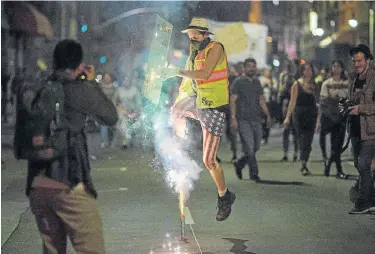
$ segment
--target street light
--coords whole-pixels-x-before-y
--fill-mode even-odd
[[[315,36],[319,36],[320,37],[324,35],[324,30],[321,28],[317,28],[312,30],[312,34]]]
[[[350,27],[355,28],[358,26],[358,21],[355,19],[353,18],[349,20],[348,23]]]

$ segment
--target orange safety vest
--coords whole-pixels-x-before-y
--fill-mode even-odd
[[[225,105],[229,104],[229,97],[228,66],[227,57],[224,49],[225,57],[217,64],[212,72],[210,77],[206,80],[195,80],[193,86],[197,96],[196,101],[196,108],[216,108]],[[208,44],[206,48],[198,53],[194,60],[194,70],[202,70],[208,55],[209,50],[217,43],[213,41]]]

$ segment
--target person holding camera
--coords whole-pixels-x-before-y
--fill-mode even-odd
[[[28,159],[28,168],[26,194],[29,198],[31,210],[35,217],[43,242],[43,253],[66,253],[67,243],[67,235],[71,241],[73,247],[77,253],[105,253],[102,222],[96,203],[97,193],[92,179],[85,130],[85,120],[87,116],[93,116],[105,124],[111,126],[115,125],[118,119],[116,108],[113,103],[104,93],[95,79],[95,71],[94,66],[82,64],[83,52],[81,45],[73,40],[63,40],[58,43],[53,51],[54,70],[48,84],[57,83],[62,84],[63,92],[63,106],[60,120],[64,123],[64,129],[67,133],[66,137],[61,135],[65,140],[60,139],[61,143],[66,143],[66,151],[53,160],[36,160]],[[16,137],[21,137],[20,129],[16,127]],[[20,120],[24,121],[28,119],[20,115]],[[87,79],[82,79],[83,74]],[[47,119],[39,119],[43,122]]]
[[[349,107],[349,114],[351,115],[350,124],[350,136],[352,143],[354,158],[354,162],[359,174],[359,195],[355,202],[355,207],[348,213],[353,214],[361,214],[368,213],[375,204],[374,194],[375,192],[373,179],[371,171],[371,166],[375,153],[375,68],[369,64],[374,58],[367,45],[359,44],[358,46],[351,49],[350,54],[352,58],[352,62],[357,76],[351,81],[349,92],[349,100],[355,105]]]
[[[348,94],[349,82],[346,76],[343,62],[339,60],[332,61],[331,69],[332,76],[330,78],[323,82],[320,94],[320,108],[316,126],[317,131],[320,131],[320,144],[324,161],[324,174],[328,177],[330,173],[330,168],[332,163],[335,162],[337,171],[336,177],[340,179],[346,179],[347,177],[343,172],[341,161],[341,151],[344,143],[346,128],[346,120],[344,115],[340,113],[339,102],[341,98],[348,98]],[[325,140],[327,134],[330,134],[331,148],[331,153],[329,159],[327,158],[326,149],[326,144]]]

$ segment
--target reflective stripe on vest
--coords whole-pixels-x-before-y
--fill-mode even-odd
[[[196,84],[198,85],[225,80],[228,80],[228,74],[227,61],[226,56],[225,58],[222,62],[217,64],[210,77],[206,80],[196,80]],[[195,70],[199,70],[203,69],[205,61],[206,61],[208,51],[213,47],[215,42],[210,42],[207,47],[196,56],[194,66],[195,64]]]

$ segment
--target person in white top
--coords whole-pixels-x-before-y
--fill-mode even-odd
[[[277,91],[277,83],[276,79],[272,77],[271,73],[271,69],[268,68],[263,71],[263,75],[259,76],[259,80],[263,88],[263,94],[269,111],[271,115],[271,118],[275,119],[275,110],[271,110],[275,108],[273,104],[276,103]],[[265,118],[262,125],[263,133],[263,143],[267,145],[268,141],[270,130],[270,126],[268,126],[266,120],[266,116]]]
[[[340,98],[349,98],[349,82],[345,74],[344,64],[339,60],[332,61],[332,76],[323,82],[320,94],[320,109],[317,121],[317,130],[320,131],[320,144],[325,165],[324,172],[325,176],[329,176],[331,164],[334,162],[336,163],[337,172],[336,177],[340,179],[346,179],[347,177],[343,172],[341,161],[341,151],[344,143],[346,127],[346,121],[340,113],[339,104]],[[331,147],[331,153],[329,157],[327,157],[326,148],[326,135],[330,133]]]
[[[131,77],[125,77],[122,86],[117,89],[114,97],[114,101],[118,111],[119,117],[119,130],[121,134],[122,138],[122,148],[125,149],[129,141],[131,142],[135,131],[137,122],[141,112],[141,95],[135,84],[137,80],[136,72],[133,72]]]

